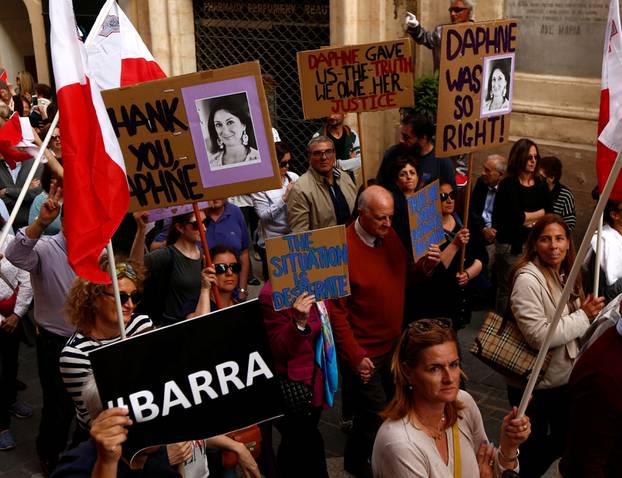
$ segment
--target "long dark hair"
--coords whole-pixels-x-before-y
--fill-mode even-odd
[[[511,176],[518,177],[521,172],[524,171],[529,155],[529,151],[532,146],[536,147],[537,156],[537,160],[535,178],[539,178],[537,174],[540,158],[539,150],[537,144],[528,138],[520,138],[512,147],[509,156],[507,171],[507,176]]]
[[[487,100],[493,100],[492,87],[492,77],[495,70],[499,70],[504,76],[506,83],[506,87],[505,92],[503,96],[506,100],[509,100],[510,80],[511,78],[509,68],[511,61],[508,57],[504,59],[498,59],[491,62],[490,68],[490,72],[487,85],[488,85],[488,89]]]
[[[218,141],[218,136],[214,124],[214,117],[217,111],[223,110],[228,112],[239,119],[242,124],[246,127],[246,133],[248,137],[247,152],[252,148],[256,148],[256,140],[254,134],[253,126],[249,112],[245,93],[238,93],[236,94],[220,97],[209,100],[208,107],[210,112],[208,122],[208,130],[211,142],[211,152],[216,154],[219,150]]]
[[[536,244],[546,227],[552,224],[558,224],[563,228],[569,243],[569,247],[565,257],[560,266],[559,277],[568,277],[575,260],[576,254],[569,227],[561,216],[549,213],[545,215],[536,222],[528,237],[526,244],[524,253],[514,266],[511,277],[512,290],[518,270],[525,266],[531,262],[542,272],[546,279],[551,292],[553,283],[562,285],[550,267],[540,261],[536,249]],[[584,296],[582,286],[581,274],[578,274],[574,285],[573,295],[582,299]],[[573,296],[570,301],[574,301]]]

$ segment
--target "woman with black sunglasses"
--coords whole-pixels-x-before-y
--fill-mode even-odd
[[[416,307],[413,308],[414,318],[439,317],[450,317],[456,332],[470,322],[471,312],[471,301],[473,281],[481,272],[486,265],[488,260],[487,252],[483,243],[471,237],[468,229],[464,228],[460,216],[455,212],[456,193],[451,184],[442,182],[439,186],[443,229],[445,234],[445,241],[441,246],[441,263],[434,271],[433,275],[421,284],[417,284],[414,290]],[[463,245],[467,245],[463,272],[460,272],[460,252]]]
[[[168,325],[184,319],[198,301],[201,289],[201,275],[203,268],[203,255],[199,246],[200,242],[199,224],[194,212],[173,216],[167,238],[167,246],[153,251],[145,256],[145,236],[147,221],[146,215],[142,213],[135,213],[137,228],[136,236],[132,247],[131,258],[140,263],[144,262],[149,274],[146,290],[147,299],[146,306],[142,309],[149,315],[156,325]],[[205,221],[205,215],[201,211],[198,221]]]
[[[210,255],[213,265],[204,269],[201,274],[201,290],[198,301],[194,310],[187,316],[190,318],[207,314],[218,309],[212,295],[212,287],[218,288],[222,308],[227,308],[240,302],[234,297],[233,293],[238,283],[240,273],[242,269],[238,256],[235,250],[226,246],[219,245],[210,249]]]
[[[74,437],[87,439],[91,420],[82,396],[83,387],[88,376],[93,374],[88,353],[97,348],[119,340],[120,334],[112,285],[97,284],[77,276],[67,296],[65,305],[68,319],[76,327],[76,331],[69,340],[60,355],[60,371],[67,390],[74,402],[79,426]],[[144,268],[133,261],[116,261],[116,270],[127,337],[152,329],[153,324],[147,315],[132,315],[136,306],[141,300],[144,275]],[[101,264],[102,270],[109,270],[108,261],[104,259]]]

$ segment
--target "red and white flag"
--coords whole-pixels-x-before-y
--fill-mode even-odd
[[[85,48],[79,37],[71,0],[51,0],[49,4],[51,31],[51,50],[60,117],[60,126],[63,136],[64,194],[64,232],[66,237],[69,263],[78,275],[91,281],[101,283],[110,283],[110,276],[99,268],[98,261],[100,255],[123,219],[129,204],[129,192],[121,150],[107,115],[100,91],[90,79]]]
[[[155,60],[131,22],[114,0],[107,0],[100,12],[95,24],[102,22],[102,26],[99,33],[87,47],[88,61],[92,80],[96,82],[100,89],[116,88],[133,84],[166,77],[166,75]]]
[[[14,149],[15,146],[26,147],[31,145],[24,141],[26,135],[23,129],[23,123],[20,119],[19,115],[16,111],[5,124],[0,129],[0,156],[4,159],[11,169],[15,169],[16,162],[30,159],[32,154]]]
[[[620,22],[619,0],[611,0],[605,38],[602,68],[600,107],[598,130],[597,156],[596,165],[599,187],[601,193],[618,154],[622,148],[622,44]],[[622,200],[622,177],[618,177],[611,194],[611,199]]]

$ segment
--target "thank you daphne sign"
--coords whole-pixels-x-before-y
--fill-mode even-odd
[[[141,449],[151,446],[205,438],[229,432],[281,415],[283,408],[282,396],[272,367],[258,301],[253,300],[205,316],[187,320],[106,346],[91,352],[90,356],[103,407],[128,406],[133,423],[129,428],[128,440],[124,445],[124,455],[131,458]]]

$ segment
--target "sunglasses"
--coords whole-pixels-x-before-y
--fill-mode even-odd
[[[539,160],[540,158],[540,156],[539,155],[535,155],[529,154],[527,157],[528,159]]]
[[[449,319],[439,318],[433,318],[431,319],[422,319],[411,322],[407,328],[412,329],[419,333],[426,333],[436,328],[440,328],[447,329],[451,327],[451,322]]]
[[[186,223],[186,224],[191,226],[193,230],[197,231],[199,228],[199,222],[195,220],[196,221],[190,221]]]
[[[469,8],[463,7],[451,7],[448,9],[449,13],[461,13]]]
[[[448,193],[443,192],[439,194],[441,202],[445,202],[446,201],[450,198],[453,200],[455,200],[457,195],[456,192],[457,191],[452,191]]]
[[[214,264],[215,271],[217,275],[221,275],[226,273],[228,270],[232,270],[230,271],[235,274],[239,274],[241,271],[241,264],[236,262],[237,263],[224,264],[226,263],[220,263]]]
[[[143,295],[141,292],[136,291],[129,294],[125,292],[120,292],[119,294],[121,305],[125,305],[131,298],[133,305],[137,305],[142,299]],[[104,292],[104,295],[111,296],[109,297],[114,297],[114,293]]]
[[[285,168],[289,167],[289,161],[282,161],[278,163],[280,168]]]
[[[51,140],[57,141],[61,139],[60,135],[52,135],[51,138]]]

